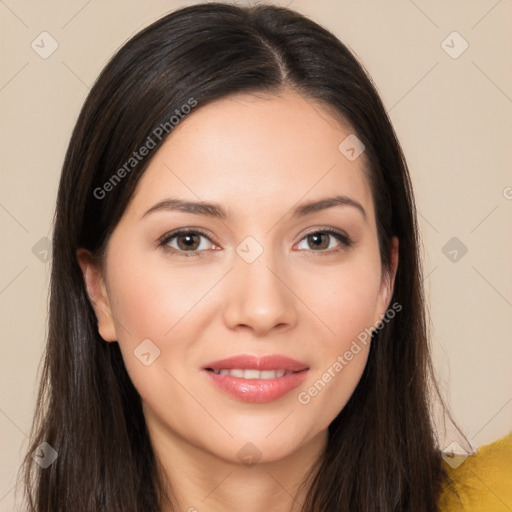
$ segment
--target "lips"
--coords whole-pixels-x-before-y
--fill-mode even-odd
[[[257,403],[266,403],[282,397],[301,384],[307,376],[309,368],[306,364],[281,355],[274,355],[258,357],[244,354],[208,363],[201,368],[204,373],[216,387],[225,393],[239,400]]]

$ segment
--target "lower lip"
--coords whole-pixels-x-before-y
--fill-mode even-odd
[[[278,399],[285,395],[302,384],[306,378],[308,373],[307,369],[284,376],[271,379],[245,379],[229,375],[217,374],[212,371],[207,370],[203,370],[209,377],[216,386],[226,393],[242,401],[257,403],[267,403]]]

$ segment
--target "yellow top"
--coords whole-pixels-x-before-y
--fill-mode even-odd
[[[439,512],[512,512],[512,431],[509,434],[490,444],[480,447],[477,452],[465,458],[450,457],[445,454],[443,463],[451,480],[446,483],[439,502]]]

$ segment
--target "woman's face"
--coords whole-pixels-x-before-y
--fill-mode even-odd
[[[198,107],[178,125],[150,162],[125,213],[109,240],[103,267],[95,268],[84,251],[78,253],[97,315],[100,334],[107,341],[118,341],[129,376],[142,398],[145,417],[152,435],[172,447],[174,442],[235,462],[279,460],[313,441],[325,437],[327,427],[345,405],[362,375],[369,349],[368,331],[383,317],[391,297],[394,269],[388,279],[381,267],[372,194],[364,174],[365,154],[352,138],[350,128],[340,126],[320,105],[288,91],[281,96],[238,95]],[[391,259],[396,268],[396,245]]]

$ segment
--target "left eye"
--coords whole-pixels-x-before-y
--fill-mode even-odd
[[[301,244],[305,243],[312,247],[310,250],[323,252],[327,249],[332,249],[332,248],[340,245],[344,247],[350,246],[350,241],[347,236],[340,232],[331,230],[323,230],[310,233],[303,238],[297,248],[308,249],[308,247],[301,247]],[[334,240],[338,240],[338,244],[334,243]]]

